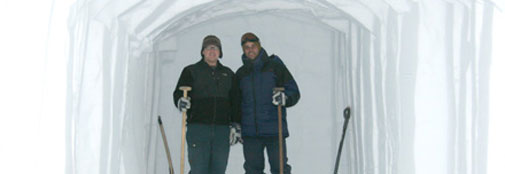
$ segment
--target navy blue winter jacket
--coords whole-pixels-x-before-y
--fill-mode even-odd
[[[297,85],[293,77],[280,58],[274,55],[268,56],[265,50],[261,47],[258,57],[253,60],[248,59],[245,55],[242,55],[242,60],[244,64],[237,70],[235,82],[239,87],[238,94],[234,102],[238,102],[236,110],[241,117],[242,133],[243,136],[260,136],[264,137],[273,136],[278,136],[278,115],[277,106],[272,104],[273,88],[278,87],[284,87],[287,98],[286,107],[294,106],[300,98],[300,93]],[[282,107],[282,115],[283,137],[289,136],[288,128],[286,118],[286,108]]]

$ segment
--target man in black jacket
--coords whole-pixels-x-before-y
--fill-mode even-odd
[[[286,117],[286,107],[294,106],[300,98],[300,93],[294,78],[279,57],[274,55],[268,56],[267,52],[262,48],[258,37],[252,33],[245,33],[241,39],[241,43],[244,54],[242,56],[243,65],[237,70],[235,83],[239,88],[236,101],[238,107],[237,111],[241,117],[241,121],[243,141],[243,150],[245,161],[244,167],[247,174],[263,174],[264,166],[264,151],[266,149],[272,174],[276,174],[280,173],[279,142],[278,138],[279,134],[277,105],[282,105],[282,127],[283,157],[284,161],[283,165],[284,173],[289,174],[291,170],[291,166],[287,164],[286,145],[285,140],[289,135]],[[285,91],[272,91],[276,87],[283,87]]]
[[[224,174],[226,169],[229,153],[229,149],[230,143],[235,143],[239,139],[238,134],[233,134],[239,130],[238,123],[240,121],[236,114],[232,114],[231,106],[232,102],[231,99],[236,88],[232,83],[234,76],[233,71],[219,62],[218,58],[222,58],[222,50],[220,41],[215,35],[209,35],[204,38],[201,53],[202,59],[198,62],[184,68],[179,79],[173,95],[174,102],[177,108],[181,111],[187,111],[187,131],[186,138],[188,146],[188,158],[191,169],[190,174]],[[189,86],[193,89],[188,93],[189,99],[182,98],[182,91],[178,90],[180,86]],[[233,130],[230,131],[231,124]],[[229,142],[231,138],[234,142]]]

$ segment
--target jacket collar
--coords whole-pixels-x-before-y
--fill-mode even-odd
[[[257,57],[253,60],[250,59],[245,56],[245,54],[242,54],[242,61],[244,65],[248,66],[252,66],[255,68],[253,69],[258,69],[262,67],[264,63],[268,61],[268,55],[266,51],[262,48],[261,48]]]
[[[212,69],[211,65],[210,67],[209,64],[206,62],[205,62],[203,58],[196,64],[199,66],[206,67],[210,69]],[[223,67],[223,66],[220,62],[219,60],[217,61],[216,70],[224,68]]]

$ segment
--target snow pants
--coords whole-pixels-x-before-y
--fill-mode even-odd
[[[243,137],[243,151],[245,160],[244,167],[246,174],[264,174],[263,169],[264,171],[265,165],[264,167],[265,162],[264,153],[266,147],[271,174],[279,174],[280,171],[279,166],[279,142],[278,137],[274,136],[275,137]],[[287,164],[288,160],[286,154],[287,150],[286,147],[285,138],[283,138],[284,174],[291,174],[291,166]]]
[[[229,143],[229,139],[230,129],[228,125],[213,125],[192,123],[188,124],[186,137],[188,146],[188,159],[190,166],[190,170],[189,174],[224,174],[226,170],[229,154],[230,147]]]

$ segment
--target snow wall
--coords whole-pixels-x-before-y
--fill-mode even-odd
[[[432,173],[487,173],[489,75],[491,53],[493,16],[496,5],[494,1],[450,0],[327,0],[241,0],[197,0],[193,1],[143,0],[104,1],[78,0],[70,10],[69,26],[70,38],[68,71],[66,137],[66,173],[161,173],[168,173],[167,161],[157,121],[158,114],[162,117],[176,171],[178,171],[180,151],[181,115],[172,104],[172,93],[183,67],[199,60],[202,38],[209,34],[217,35],[222,41],[224,55],[220,62],[235,70],[241,65],[239,37],[246,32],[256,32],[268,54],[279,55],[297,80],[302,96],[299,103],[288,110],[288,122],[291,135],[287,140],[287,153],[294,174],[319,173],[332,173],[343,124],[342,110],[347,106],[352,107],[352,114],[344,146],[339,173],[375,173],[379,174]],[[243,173],[242,145],[235,145],[231,149],[227,173]],[[190,168],[186,160],[186,172]]]

